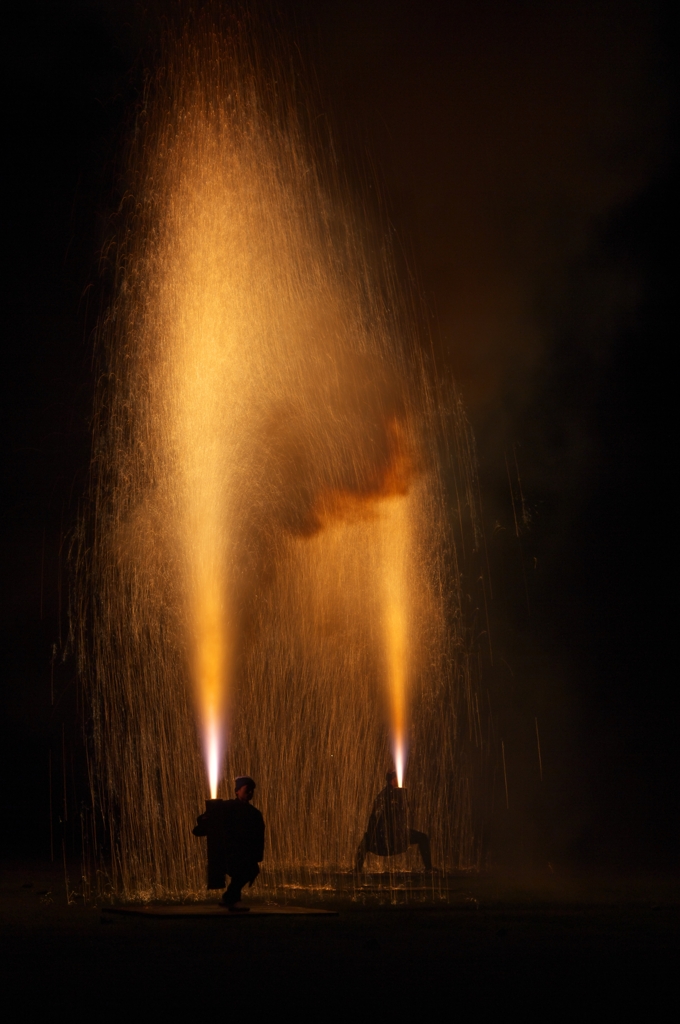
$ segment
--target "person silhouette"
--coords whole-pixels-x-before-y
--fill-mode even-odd
[[[397,771],[387,771],[386,776],[386,786],[375,799],[366,831],[357,849],[355,861],[355,872],[361,872],[367,854],[372,853],[382,857],[389,857],[405,852],[411,844],[418,846],[425,871],[432,871],[430,840],[426,834],[409,827],[406,790],[398,788]]]
[[[215,881],[215,887],[224,883],[225,875],[230,876],[230,882],[219,902],[233,912],[248,912],[249,908],[241,903],[242,889],[247,882],[251,887],[260,872],[259,864],[263,858],[265,831],[264,819],[260,811],[250,804],[257,784],[248,775],[235,779],[235,799],[214,802],[219,810],[218,825],[219,863],[216,871],[222,878]],[[192,833],[197,836],[207,836],[215,827],[215,819],[204,813],[199,816]]]

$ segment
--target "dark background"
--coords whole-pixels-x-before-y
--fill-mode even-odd
[[[300,43],[321,115],[327,118],[350,177],[376,173],[396,243],[420,282],[441,378],[454,373],[476,434],[493,595],[490,610],[494,660],[486,669],[497,743],[505,750],[509,794],[498,789],[489,861],[544,866],[605,864],[618,869],[667,869],[677,858],[677,771],[674,696],[670,351],[676,337],[673,212],[675,195],[674,105],[666,8],[652,2],[391,2],[376,0],[312,3],[288,1],[270,18]],[[73,658],[68,652],[68,545],[88,469],[93,332],[107,292],[98,263],[120,195],[120,154],[163,16],[178,5],[28,0],[8,16],[5,41],[2,321],[2,652],[2,854],[45,858],[61,842],[59,818],[79,816],[79,705]],[[536,721],[540,732],[543,780],[537,764]]]

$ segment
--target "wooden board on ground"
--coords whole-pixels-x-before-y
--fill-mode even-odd
[[[332,910],[295,906],[268,904],[252,904],[248,913],[234,913],[217,904],[197,903],[184,905],[131,905],[102,908],[102,913],[130,914],[148,917],[169,917],[182,918],[205,917],[222,917],[232,919],[269,915],[312,915],[337,916],[338,912]]]

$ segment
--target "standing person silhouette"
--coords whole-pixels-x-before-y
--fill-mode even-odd
[[[221,843],[220,872],[230,877],[230,882],[219,902],[233,913],[247,913],[250,908],[241,903],[241,892],[246,882],[251,886],[260,872],[259,864],[263,858],[265,829],[262,813],[250,804],[257,784],[248,775],[235,779],[235,799],[221,801]],[[201,814],[192,833],[198,836],[208,835],[210,825],[208,815]]]
[[[356,852],[355,871],[361,872],[367,852],[383,857],[388,857],[405,852],[410,845],[417,845],[426,872],[432,871],[430,841],[427,835],[409,827],[408,818],[408,810],[405,790],[398,788],[397,771],[387,771],[386,776],[386,786],[375,799],[366,832],[363,837]]]

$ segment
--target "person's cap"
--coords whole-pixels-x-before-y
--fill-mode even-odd
[[[256,784],[254,780],[250,777],[246,776],[240,776],[235,779],[235,791],[237,791],[241,788],[246,785],[250,788],[254,790],[256,788]]]
[[[393,779],[397,777],[397,773],[395,770],[391,770],[386,772],[386,781],[390,783]]]

